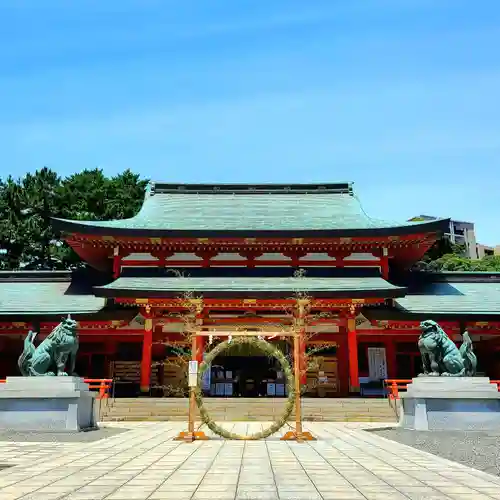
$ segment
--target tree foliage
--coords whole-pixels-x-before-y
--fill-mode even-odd
[[[454,254],[446,254],[439,258],[428,263],[425,270],[432,271],[458,271],[481,272],[500,272],[500,256],[487,256],[481,259],[475,260]]]
[[[429,263],[437,260],[441,258],[445,255],[455,255],[461,257],[466,257],[466,250],[464,245],[460,245],[451,243],[449,239],[443,236],[437,240],[431,248],[427,251],[422,260],[422,262]]]
[[[129,170],[112,177],[106,177],[101,169],[86,170],[62,179],[51,169],[45,167],[20,179],[15,179],[10,176],[4,181],[0,180],[0,269],[68,269],[79,265],[79,258],[62,240],[60,235],[52,228],[51,217],[56,217],[79,220],[104,220],[128,218],[134,216],[141,207],[147,182]]]
[[[422,260],[414,266],[415,270],[427,271],[431,272],[448,271],[491,272],[500,272],[500,256],[487,256],[481,259],[472,259],[466,256],[465,247],[461,245],[456,245],[449,242],[445,237],[436,242],[434,246],[426,253]]]

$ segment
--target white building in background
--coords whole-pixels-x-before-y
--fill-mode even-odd
[[[478,246],[485,247],[482,245],[478,245],[476,240],[474,223],[454,220],[450,220],[449,229],[444,235],[451,243],[464,246],[465,250],[465,255],[472,259],[476,259],[480,258],[478,250]],[[420,215],[421,216],[414,217],[408,220],[413,222],[420,221],[430,221],[439,219],[439,217]]]
[[[500,245],[496,245],[495,247],[489,246],[487,245],[477,244],[477,254],[479,259],[482,259],[483,257],[496,255],[494,256],[500,256]]]

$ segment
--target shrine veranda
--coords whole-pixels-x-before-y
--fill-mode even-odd
[[[479,362],[479,371],[492,379],[500,379],[500,273],[428,273],[409,271],[447,227],[448,220],[398,223],[373,219],[364,213],[350,183],[281,185],[223,185],[150,183],[140,212],[132,219],[109,221],[77,221],[54,219],[53,223],[89,268],[77,271],[0,271],[0,378],[18,374],[17,361],[25,334],[32,328],[43,339],[67,313],[78,321],[80,345],[76,373],[87,378],[114,378],[116,395],[153,394],[155,388],[179,385],[179,376],[168,362],[184,341],[186,294],[197,298],[196,327],[206,334],[196,337],[196,358],[201,361],[212,331],[228,332],[239,330],[276,332],[275,341],[287,352],[287,339],[278,335],[296,320],[294,305],[298,297],[307,298],[308,307],[301,317],[301,360],[313,346],[323,346],[316,354],[318,360],[302,377],[306,396],[344,397],[357,394],[378,395],[376,379],[411,379],[421,370],[417,342],[420,320],[435,319],[452,339],[460,343],[462,331],[469,331]],[[207,392],[218,396],[255,395],[285,396],[279,370],[269,364],[268,373],[260,372],[237,355],[223,359],[219,368],[212,372]]]

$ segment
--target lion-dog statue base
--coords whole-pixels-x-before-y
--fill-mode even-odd
[[[456,430],[466,431],[481,430],[490,431],[500,429],[500,396],[496,384],[492,384],[487,377],[476,376],[477,361],[469,335],[464,331],[462,344],[459,349],[439,325],[430,319],[421,323],[421,335],[418,341],[418,346],[422,356],[423,373],[413,379],[406,392],[401,393],[399,409],[399,425],[407,429],[427,431]]]
[[[97,429],[97,407],[94,393],[89,388],[82,378],[73,376],[78,345],[77,323],[69,317],[63,320],[36,348],[33,341],[37,335],[30,331],[25,340],[23,352],[18,363],[21,372],[24,376],[7,378],[5,383],[0,385],[0,430],[11,430],[19,432],[74,432]]]

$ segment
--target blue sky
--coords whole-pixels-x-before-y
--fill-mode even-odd
[[[353,181],[367,213],[376,218],[400,220],[422,213],[475,221],[480,242],[500,245],[500,2],[496,0],[238,0],[78,0],[3,0],[0,5],[0,176],[17,175],[47,165],[64,175],[86,168],[102,167],[109,175],[128,167],[156,180],[195,182],[298,182]]]

